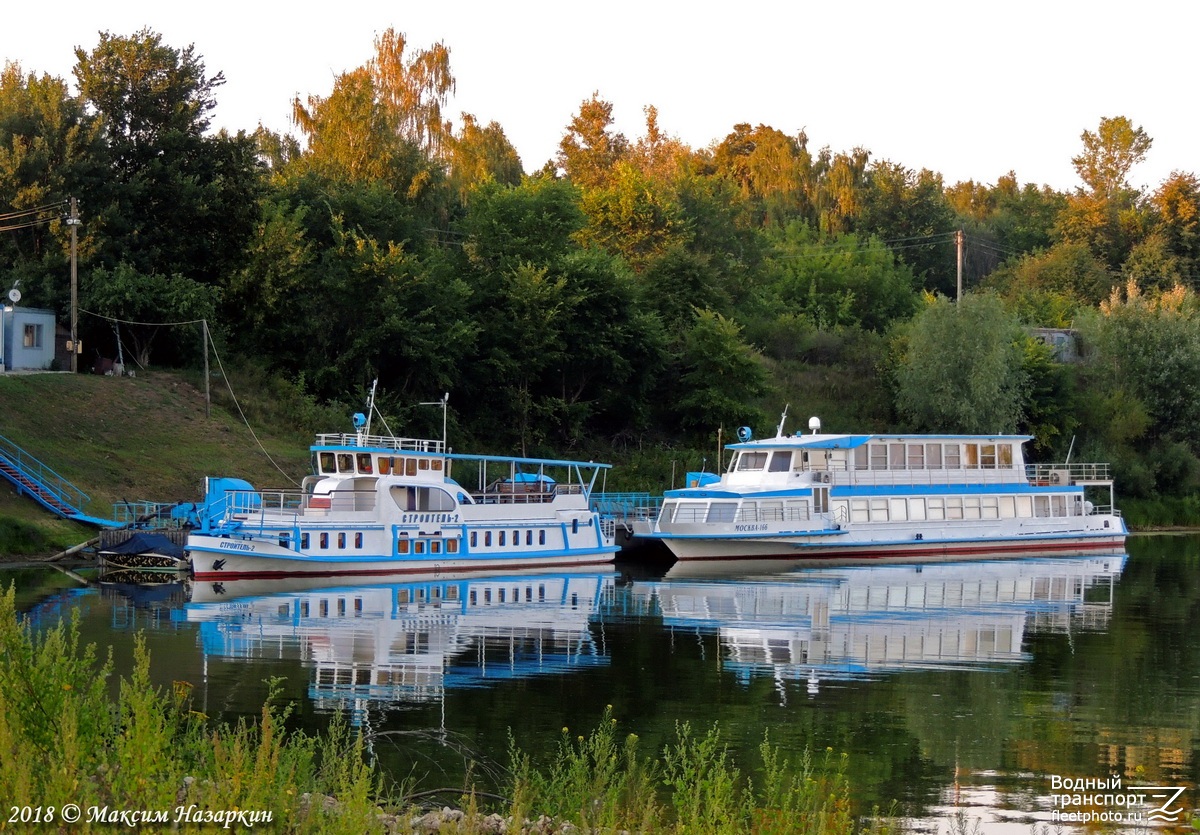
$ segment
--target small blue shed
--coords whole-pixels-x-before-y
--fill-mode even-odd
[[[0,321],[0,358],[4,371],[27,370],[46,370],[51,368],[55,357],[56,318],[53,311],[27,307],[5,306]]]

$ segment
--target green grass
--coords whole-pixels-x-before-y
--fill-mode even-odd
[[[176,502],[202,499],[203,479],[209,475],[232,475],[264,487],[294,484],[307,472],[311,439],[314,431],[336,431],[348,418],[316,406],[293,386],[246,371],[233,374],[238,406],[221,379],[213,380],[212,404],[207,413],[201,379],[170,372],[151,371],[134,378],[62,374],[0,375],[0,401],[5,404],[0,433],[83,491],[91,500],[83,511],[94,516],[109,518],[114,504],[124,501]],[[0,482],[0,520],[10,520],[9,528],[0,527],[0,554],[28,554],[55,551],[83,541],[94,534],[89,528],[57,520],[28,497],[19,497],[7,482]]]

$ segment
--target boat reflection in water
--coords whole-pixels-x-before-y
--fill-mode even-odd
[[[1058,632],[1105,629],[1111,613],[1113,589],[1127,558],[1123,555],[1061,558],[1015,559],[925,564],[804,567],[782,573],[747,573],[748,563],[715,564],[677,563],[661,581],[636,583],[633,592],[642,608],[659,611],[666,626],[719,634],[725,666],[745,682],[756,676],[774,676],[782,698],[786,698],[785,681],[806,682],[809,695],[818,693],[822,682],[872,677],[903,670],[996,667],[1030,660],[1021,647],[1027,632]]]
[[[615,572],[581,572],[561,573],[508,573],[501,575],[404,576],[401,582],[378,582],[367,585],[331,585],[332,579],[303,578],[196,583],[182,616],[199,625],[204,656],[243,659],[296,659],[313,671],[308,694],[318,710],[348,710],[354,722],[362,721],[368,708],[441,699],[447,688],[483,686],[499,680],[562,672],[573,668],[608,664],[607,652],[588,627],[604,596],[612,590]]]

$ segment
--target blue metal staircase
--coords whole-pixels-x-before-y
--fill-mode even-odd
[[[7,438],[0,436],[0,475],[15,486],[19,495],[28,496],[59,517],[100,527],[118,527],[121,523],[111,520],[92,517],[83,510],[91,499],[81,490]]]

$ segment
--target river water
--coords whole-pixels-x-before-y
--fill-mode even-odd
[[[1125,554],[910,565],[836,566],[615,566],[614,570],[464,578],[424,577],[363,586],[296,587],[283,581],[191,584],[169,576],[151,584],[81,568],[75,577],[47,569],[8,570],[0,578],[16,583],[20,611],[35,625],[78,611],[85,639],[113,647],[118,674],[129,672],[135,634],[145,634],[156,682],[189,681],[205,714],[228,719],[258,713],[272,678],[281,678],[298,727],[317,731],[339,710],[372,736],[372,749],[389,773],[427,788],[461,785],[466,761],[481,780],[506,761],[509,736],[535,757],[555,748],[564,730],[587,734],[610,704],[622,732],[637,733],[647,756],[674,740],[678,722],[705,730],[717,722],[744,772],[754,773],[763,736],[786,751],[846,752],[857,811],[894,807],[916,832],[1030,833],[1032,827],[1072,828],[1064,813],[1111,813],[1187,822],[1197,803],[1200,678],[1200,535],[1132,537]]]

